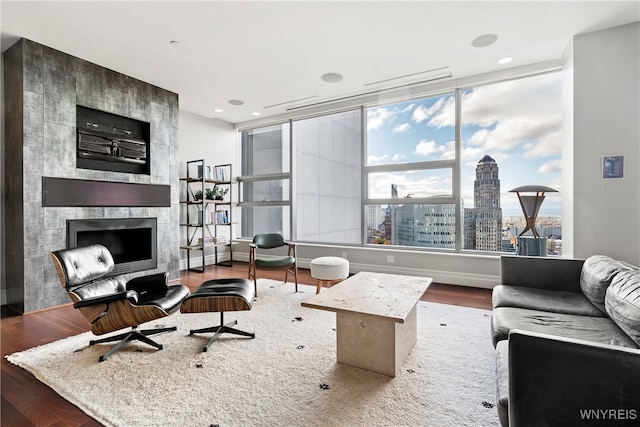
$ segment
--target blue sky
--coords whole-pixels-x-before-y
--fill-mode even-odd
[[[487,153],[498,162],[502,196],[501,200],[504,216],[521,215],[516,195],[507,191],[522,185],[537,184],[551,187],[561,192],[561,130],[562,126],[561,73],[552,73],[539,76],[480,86],[462,91],[462,194],[466,207],[473,207],[473,185],[476,163]],[[454,159],[454,126],[455,114],[453,93],[441,96],[372,108],[367,112],[368,142],[367,165],[373,165]],[[400,198],[409,193],[425,196],[451,193],[451,171],[444,170],[427,173],[376,174],[370,182],[372,197],[388,197],[391,182],[398,185]],[[542,207],[540,216],[560,216],[560,194],[549,193]]]

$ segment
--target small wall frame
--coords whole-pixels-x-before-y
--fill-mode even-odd
[[[603,156],[602,161],[602,179],[620,179],[624,178],[624,156],[619,155],[617,156]]]

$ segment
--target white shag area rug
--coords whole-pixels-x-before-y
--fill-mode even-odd
[[[205,352],[201,351],[211,334],[188,336],[189,330],[219,324],[219,314],[176,314],[144,326],[177,326],[179,330],[153,336],[165,347],[160,352],[142,343],[130,344],[100,364],[97,358],[114,344],[87,345],[94,336],[89,332],[7,356],[9,361],[29,371],[63,397],[106,426],[238,426],[259,425],[296,426],[499,426],[495,403],[495,371],[494,352],[489,334],[490,311],[423,302],[418,305],[418,341],[396,378],[336,363],[335,313],[300,307],[300,302],[314,295],[315,288],[303,286],[294,294],[292,285],[260,278],[257,298],[251,311],[225,313],[225,321],[238,320],[236,328],[255,333],[255,339],[224,334]]]

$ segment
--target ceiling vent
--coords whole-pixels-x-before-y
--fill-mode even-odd
[[[417,76],[424,77],[423,74],[430,73],[437,70],[441,72],[414,82],[407,82],[382,88],[365,91],[339,97],[332,98],[312,103],[286,108],[286,111],[292,111],[329,104],[337,102],[341,102],[373,95],[383,94],[394,90],[406,88],[441,80],[447,79],[452,77],[452,73],[446,70],[450,67],[442,67],[437,69],[401,76],[365,84],[365,86],[372,86],[385,83],[396,83],[400,80]]]
[[[262,107],[265,109],[276,107],[292,103],[309,100],[310,99],[316,98],[320,95],[312,95],[314,96],[309,96],[292,100],[282,102]]]

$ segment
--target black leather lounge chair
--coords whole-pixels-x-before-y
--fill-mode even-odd
[[[108,249],[100,244],[90,246],[66,249],[52,252],[51,255],[62,285],[74,303],[74,308],[78,309],[90,324],[92,333],[100,335],[130,327],[131,331],[97,340],[91,340],[90,345],[101,343],[119,341],[119,343],[99,358],[101,363],[128,343],[135,340],[141,341],[161,350],[162,345],[152,340],[147,336],[168,331],[175,331],[176,327],[141,330],[136,329],[141,324],[167,316],[179,309],[182,302],[189,294],[188,288],[183,285],[168,286],[168,273],[162,273],[139,277],[128,280],[122,275],[109,276],[114,268],[114,260]]]

